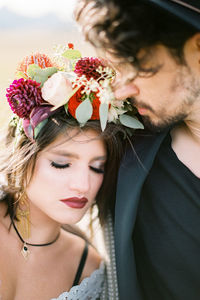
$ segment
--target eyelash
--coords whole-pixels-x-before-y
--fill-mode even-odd
[[[90,165],[90,169],[94,172],[98,174],[104,174],[104,170],[99,168],[91,167]]]
[[[65,164],[61,165],[63,164],[58,164],[52,161],[51,164],[51,166],[57,169],[64,169],[70,167],[70,166],[69,162],[68,164]],[[90,166],[89,168],[94,172],[98,174],[104,174],[104,170],[99,168],[97,168]]]
[[[64,169],[69,167],[71,165],[69,163],[65,164],[58,164],[52,161],[51,164],[51,166],[57,169]]]

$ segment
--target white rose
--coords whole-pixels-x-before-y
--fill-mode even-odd
[[[73,93],[72,83],[71,82],[67,77],[67,75],[63,72],[57,72],[52,75],[44,84],[41,90],[43,99],[45,100],[57,108],[63,105],[68,102]]]

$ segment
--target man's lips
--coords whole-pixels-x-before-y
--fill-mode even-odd
[[[138,113],[141,115],[145,115],[147,113],[148,109],[147,108],[137,107]]]
[[[82,208],[87,204],[88,200],[88,199],[84,197],[80,198],[76,197],[71,197],[73,198],[70,198],[59,200],[68,206],[72,208],[74,208],[78,209]]]

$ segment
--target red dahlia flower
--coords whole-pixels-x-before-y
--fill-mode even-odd
[[[7,92],[6,96],[10,106],[13,112],[19,116],[21,118],[29,118],[29,116],[33,108],[40,105],[43,101],[44,102],[42,98],[41,93],[40,83],[37,83],[37,82],[30,79],[24,80],[26,79],[21,78],[18,80],[14,80],[12,84],[7,88]]]
[[[104,65],[100,59],[91,57],[86,57],[78,60],[75,66],[75,68],[74,72],[79,76],[85,75],[88,80],[91,78],[98,79],[101,75],[97,70],[99,66],[105,67],[104,66]]]

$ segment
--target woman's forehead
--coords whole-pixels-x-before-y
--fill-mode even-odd
[[[88,144],[88,148],[89,146],[90,148],[91,142],[95,141],[99,143],[100,144],[104,144],[103,138],[101,136],[98,132],[93,129],[80,130],[80,128],[73,128],[75,129],[70,129],[66,132],[59,135],[51,144],[46,147],[45,151],[52,151],[55,149],[69,147],[73,146],[78,147],[82,144]]]

